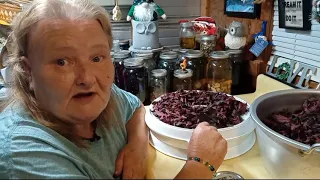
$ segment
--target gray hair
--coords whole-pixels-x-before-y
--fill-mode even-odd
[[[32,116],[42,124],[57,131],[80,146],[82,141],[70,133],[72,128],[70,125],[66,124],[59,120],[53,121],[52,120],[48,121],[48,113],[42,111],[37,102],[33,93],[29,87],[29,76],[25,70],[25,64],[21,58],[23,56],[27,56],[28,35],[32,29],[39,21],[53,19],[65,19],[69,20],[90,19],[98,20],[109,41],[109,47],[112,48],[112,37],[111,24],[106,10],[100,6],[92,2],[92,0],[34,0],[27,9],[20,13],[13,19],[12,26],[12,32],[9,36],[13,51],[9,56],[8,66],[12,69],[13,78],[12,91],[11,96],[5,106],[7,106],[15,102],[22,102],[26,109],[30,111]],[[102,119],[105,119],[103,114],[101,114]]]

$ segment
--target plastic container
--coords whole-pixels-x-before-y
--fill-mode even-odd
[[[150,142],[155,148],[164,153],[170,155],[177,158],[186,160],[186,152],[188,144],[193,132],[193,129],[189,129],[172,126],[161,121],[156,117],[152,113],[153,105],[151,104],[146,114],[146,123],[154,137]],[[243,121],[235,126],[226,128],[218,129],[219,133],[225,138],[228,144],[228,151],[225,159],[229,159],[237,157],[245,153],[250,150],[253,146],[256,139],[254,130],[256,125],[250,117],[250,113],[248,112],[242,116]],[[236,97],[234,98],[240,101],[246,103],[246,102],[239,98]],[[158,101],[162,98],[160,97],[154,101]]]

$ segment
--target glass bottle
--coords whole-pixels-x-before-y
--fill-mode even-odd
[[[123,41],[119,41],[119,46],[120,50],[129,50],[130,46],[130,41],[128,40],[121,40]]]
[[[194,49],[196,45],[195,38],[195,33],[196,35],[194,28],[194,24],[191,22],[184,22],[179,25],[181,26],[180,33],[180,48],[183,49]]]
[[[151,71],[150,86],[150,101],[152,102],[156,99],[162,95],[167,93],[167,71],[164,69],[155,69]]]
[[[232,94],[241,94],[245,93],[246,83],[246,82],[248,79],[247,75],[248,70],[247,69],[249,65],[248,66],[248,61],[245,61],[244,58],[244,54],[242,50],[228,50],[230,62],[232,66]]]
[[[179,69],[174,71],[174,78],[173,83],[174,89],[173,89],[174,91],[183,90],[191,90],[192,88],[192,81],[193,71],[191,69],[181,70],[183,69]]]
[[[166,69],[167,71],[167,90],[168,92],[172,92],[173,90],[172,81],[173,83],[173,76],[174,70],[178,69],[178,53],[171,51],[169,52],[164,52],[160,54],[160,60],[158,64],[157,63],[157,68],[160,69]]]
[[[123,61],[128,58],[130,57],[130,51],[120,51],[113,54],[113,62],[115,69],[115,77],[114,82],[120,89],[124,89],[125,88],[124,83],[124,77],[123,73],[124,67]]]
[[[200,46],[200,50],[204,53],[205,57],[209,57],[212,51],[213,52],[215,50],[216,42],[216,36],[210,35],[208,36],[202,36],[201,39]]]
[[[146,83],[145,76],[146,72],[144,66],[144,59],[142,58],[129,58],[124,61],[124,66],[125,90],[135,95],[139,98],[141,102],[144,102],[146,98]]]
[[[232,76],[232,68],[229,62],[229,53],[225,51],[215,51],[210,54],[207,72],[207,76],[208,80],[207,85],[208,90],[210,90],[216,92],[220,92],[224,93],[231,94]]]

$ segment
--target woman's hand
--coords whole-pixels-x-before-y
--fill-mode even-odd
[[[128,135],[128,143],[122,150],[119,154],[116,162],[116,166],[114,176],[117,177],[121,175],[123,179],[144,179],[146,175],[147,171],[148,146],[149,140],[149,133],[147,125],[145,123],[145,109],[142,104],[134,113],[131,119],[126,123],[126,128]]]
[[[219,168],[222,163],[227,152],[227,143],[226,141],[217,130],[215,127],[209,125],[209,124],[205,122],[199,124],[194,131],[188,146],[188,157],[198,157],[204,160],[209,162],[216,170]],[[176,177],[176,179],[212,179],[213,173],[209,168],[201,163],[194,161],[188,161],[180,172]]]
[[[217,130],[215,127],[211,126],[206,122],[203,122],[198,125],[194,131],[189,144],[188,151],[188,157],[198,157],[204,160],[209,162],[212,166],[213,165],[216,170],[219,168],[222,163],[227,152],[227,142]]]
[[[138,142],[134,143],[134,142],[126,145],[119,154],[116,163],[114,176],[117,177],[121,175],[122,172],[122,178],[125,179],[144,179],[146,175],[147,171],[147,154],[144,150],[147,148],[148,144],[139,144]],[[145,148],[141,146],[146,146],[146,148]]]

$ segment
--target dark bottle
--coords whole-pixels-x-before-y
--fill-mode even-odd
[[[232,94],[240,94],[249,93],[245,91],[248,85],[247,82],[252,82],[248,80],[248,71],[247,69],[249,65],[248,66],[248,61],[245,61],[244,58],[244,54],[242,50],[228,50],[230,62],[232,67],[232,86],[231,90]]]
[[[124,79],[123,72],[124,68],[123,61],[131,56],[129,51],[120,51],[115,53],[114,53],[113,57],[114,61],[113,62],[115,69],[115,78],[114,82],[120,89],[124,89],[125,88],[124,83]]]
[[[146,82],[145,78],[146,72],[144,66],[144,59],[142,58],[129,58],[131,59],[126,59],[124,62],[124,66],[125,90],[133,94],[139,98],[141,102],[144,102],[146,98]]]
[[[171,51],[167,52],[164,52],[160,54],[160,60],[157,66],[158,69],[166,69],[167,71],[167,91],[169,92],[173,92],[173,84],[172,86],[173,80],[173,76],[174,70],[178,69],[178,53]]]
[[[130,44],[129,40],[121,40],[123,41],[119,41],[119,46],[121,50],[129,50],[130,46]]]

